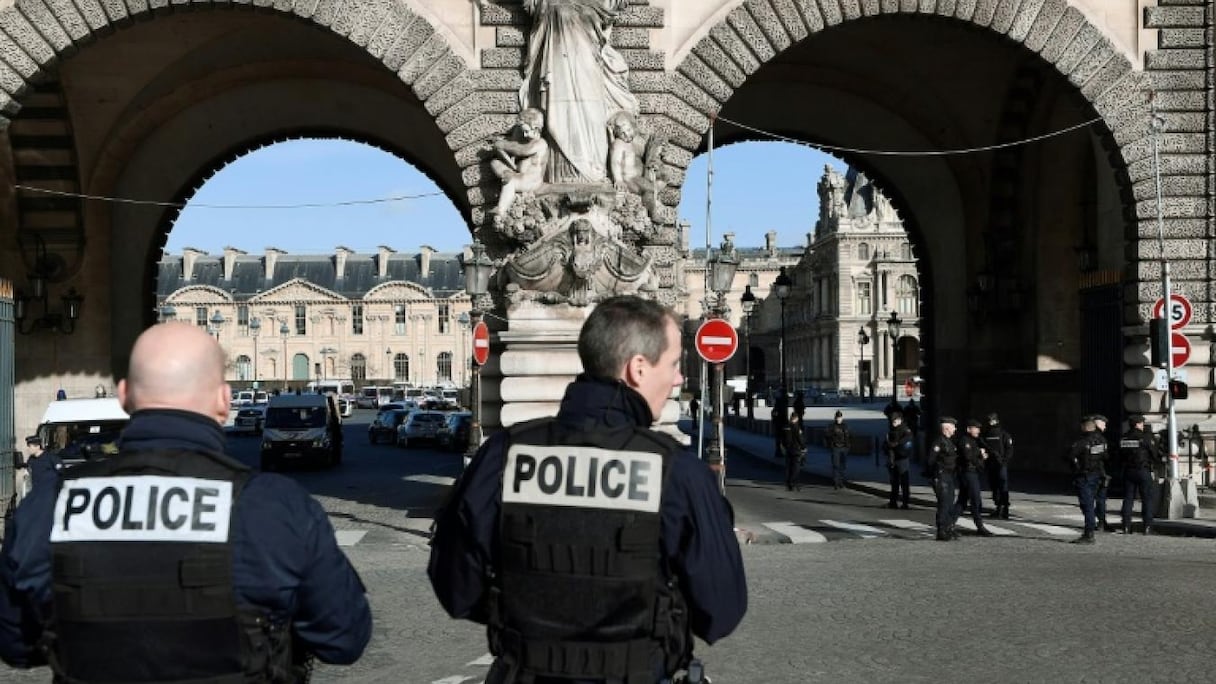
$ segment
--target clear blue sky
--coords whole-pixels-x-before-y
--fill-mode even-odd
[[[425,243],[441,251],[458,251],[470,241],[468,230],[454,206],[431,180],[407,163],[383,151],[354,142],[331,140],[303,140],[275,144],[244,156],[218,172],[192,198],[168,238],[167,249],[176,254],[188,245],[217,255],[227,245],[255,254],[272,245],[296,254],[329,253],[339,244],[360,252],[372,252],[383,243],[401,252],[412,252]],[[711,244],[717,245],[725,231],[734,231],[738,246],[763,246],[765,231],[777,230],[779,246],[798,246],[813,227],[818,209],[816,186],[826,162],[843,170],[840,160],[808,147],[778,142],[739,143],[715,150]],[[688,170],[679,215],[692,225],[691,245],[705,245],[707,154],[695,159]],[[249,205],[325,204],[410,195],[430,196],[379,204],[285,209],[218,209],[193,206],[198,204]]]

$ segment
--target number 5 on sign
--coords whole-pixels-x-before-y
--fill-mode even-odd
[[[1168,314],[1170,329],[1176,330],[1186,326],[1191,320],[1193,313],[1192,305],[1184,295],[1171,293]],[[1165,298],[1160,298],[1154,303],[1151,318],[1164,318]]]

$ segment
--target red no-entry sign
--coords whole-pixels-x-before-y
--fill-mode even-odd
[[[712,363],[722,363],[731,358],[738,348],[738,337],[736,332],[729,322],[723,319],[710,319],[701,324],[695,335],[695,344],[698,354],[706,361]]]
[[[1172,367],[1177,368],[1183,366],[1188,362],[1191,352],[1191,345],[1187,337],[1181,333],[1172,331],[1171,336],[1170,352],[1172,357]]]
[[[473,359],[479,365],[485,365],[488,360],[490,351],[490,340],[488,327],[484,321],[480,321],[473,327],[472,336]]]

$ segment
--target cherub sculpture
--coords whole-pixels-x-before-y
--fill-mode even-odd
[[[628,111],[620,110],[609,119],[610,147],[609,170],[614,187],[619,190],[638,194],[652,219],[656,218],[658,193],[664,185],[660,167],[660,150],[663,142],[659,136],[646,136],[639,130],[635,117]]]
[[[544,184],[544,176],[549,156],[549,146],[542,136],[545,115],[537,108],[528,108],[520,112],[514,129],[515,139],[500,136],[492,142],[494,156],[490,163],[492,170],[502,182],[502,187],[497,205],[493,211],[495,222],[501,221],[518,193],[535,191]]]

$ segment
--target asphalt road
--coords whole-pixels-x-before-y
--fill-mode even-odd
[[[1073,528],[1064,536],[1001,521],[1019,533],[991,539],[968,537],[957,543],[940,543],[916,529],[888,522],[896,519],[931,524],[932,510],[890,511],[885,500],[807,479],[801,492],[786,492],[778,468],[731,452],[728,491],[740,527],[755,534],[757,543],[742,546],[749,584],[750,608],[741,628],[718,644],[697,649],[716,684],[797,684],[802,682],[1081,681],[1211,681],[1216,675],[1211,643],[1216,636],[1216,564],[1210,539],[1101,535],[1096,546],[1072,546]],[[287,471],[323,501],[345,550],[367,584],[377,626],[366,655],[352,667],[318,667],[313,682],[404,682],[410,684],[478,684],[489,665],[482,627],[448,619],[432,596],[425,573],[430,516],[461,466],[458,454],[366,444],[368,411],[347,419],[344,463],[335,470]],[[250,464],[256,461],[257,438],[231,437],[232,452]],[[48,681],[46,672],[0,671],[0,681]],[[823,535],[821,542],[799,536],[799,529]]]

